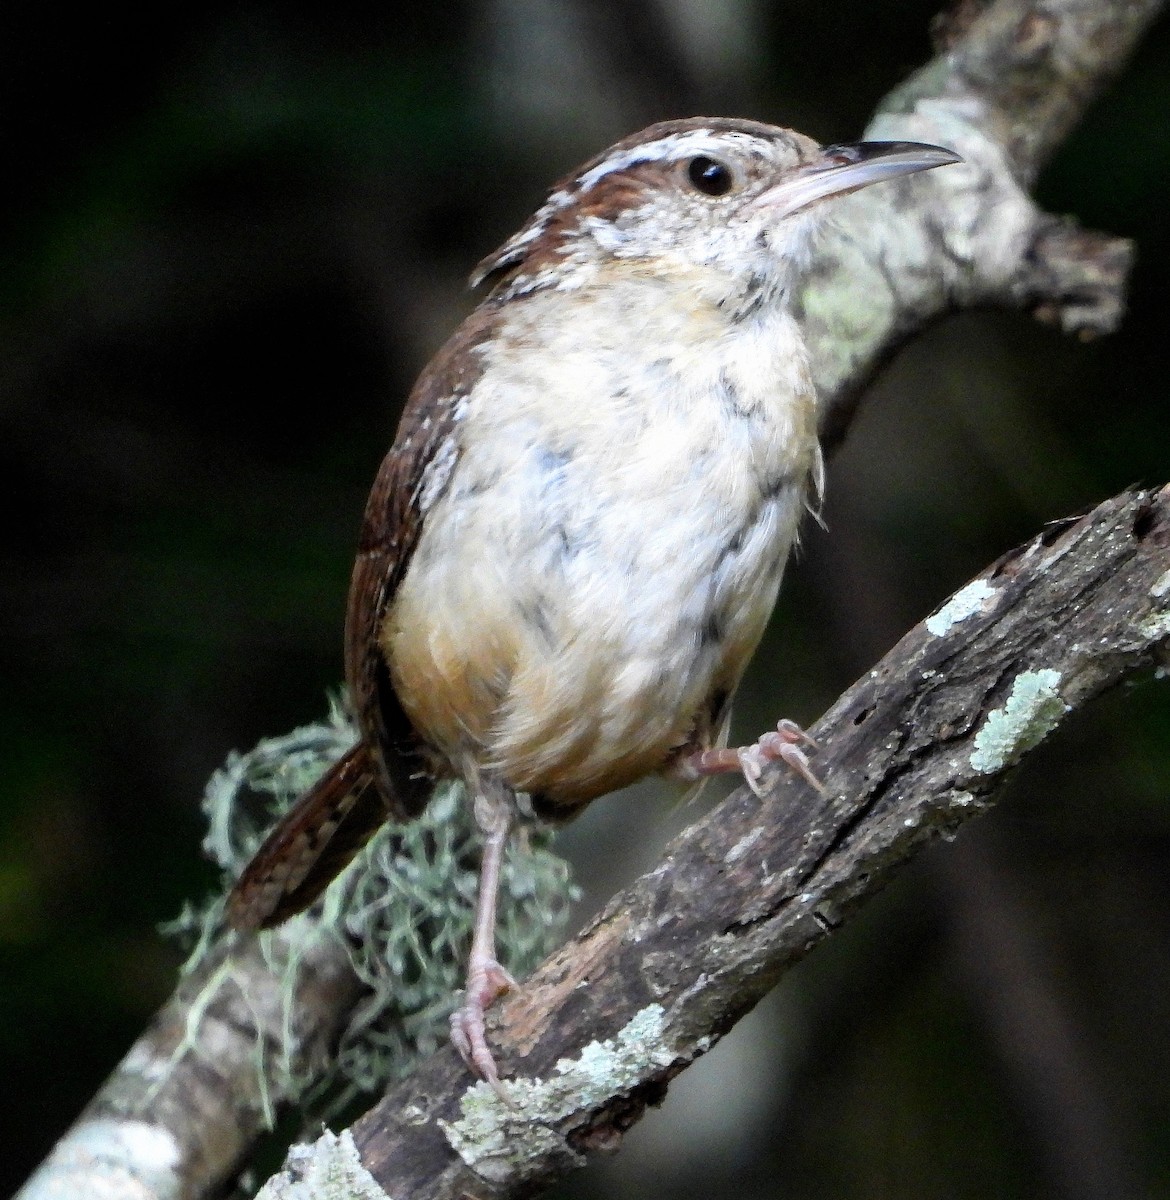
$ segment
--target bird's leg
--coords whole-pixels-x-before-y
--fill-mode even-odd
[[[818,791],[823,792],[825,787],[812,771],[804,746],[816,749],[816,741],[793,721],[785,719],[778,722],[776,729],[765,734],[750,746],[696,751],[677,760],[671,767],[671,773],[684,781],[693,781],[713,775],[741,771],[748,786],[758,795],[762,794],[760,782],[764,768],[770,762],[781,761]]]
[[[502,787],[485,782],[476,789],[475,816],[484,838],[472,945],[468,962],[466,988],[462,1006],[451,1016],[451,1040],[468,1067],[487,1082],[507,1104],[512,1102],[501,1082],[496,1064],[485,1037],[485,1013],[488,1006],[501,994],[516,987],[515,981],[495,958],[495,926],[497,897],[502,859],[514,818],[514,798]]]

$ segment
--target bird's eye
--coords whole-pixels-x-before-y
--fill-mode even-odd
[[[734,180],[730,168],[718,161],[706,156],[698,156],[690,160],[687,166],[687,176],[695,188],[704,194],[715,197],[726,195],[732,188]]]

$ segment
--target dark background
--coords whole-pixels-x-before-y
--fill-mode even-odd
[[[178,958],[154,928],[214,880],[200,854],[199,792],[227,752],[318,717],[340,673],[340,621],[363,499],[413,376],[471,303],[461,284],[473,264],[523,221],[556,176],[619,136],[655,119],[720,111],[790,124],[827,142],[858,137],[877,99],[927,57],[932,2],[500,0],[417,6],[215,4],[74,12],[13,0],[0,19],[4,173],[0,243],[0,465],[10,501],[0,554],[0,1078],[0,1193],[13,1190],[71,1120],[173,986]],[[610,1167],[581,1174],[563,1195],[858,1197],[1119,1197],[1170,1193],[1170,701],[1165,685],[1146,679],[1096,705],[1031,758],[997,813],[920,860],[852,926],[816,952],[738,1032],[682,1079]],[[1039,181],[1043,204],[1139,242],[1130,316],[1120,336],[1083,346],[1010,313],[963,313],[913,342],[883,375],[829,472],[828,535],[811,526],[737,714],[745,739],[783,714],[808,722],[907,627],[992,558],[1052,520],[1128,486],[1170,479],[1166,289],[1170,283],[1170,30],[1163,21]],[[600,804],[565,839],[593,903],[651,859],[681,815],[643,794]]]

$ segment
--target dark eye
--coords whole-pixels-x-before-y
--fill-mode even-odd
[[[690,161],[687,167],[688,178],[697,190],[707,195],[715,197],[726,195],[733,187],[733,176],[731,171],[726,165],[706,156],[697,156]]]

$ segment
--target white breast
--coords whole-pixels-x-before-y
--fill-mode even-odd
[[[601,794],[662,766],[670,751],[688,740],[718,692],[730,696],[770,614],[817,455],[812,397],[804,351],[794,324],[781,313],[734,325],[710,303],[663,303],[657,283],[631,273],[621,286],[608,286],[594,303],[569,309],[562,297],[534,296],[516,308],[502,334],[483,346],[484,372],[467,400],[458,433],[459,457],[444,492],[425,516],[422,535],[382,636],[396,688],[411,720],[461,770],[471,758],[521,790],[545,792],[567,804]]]

